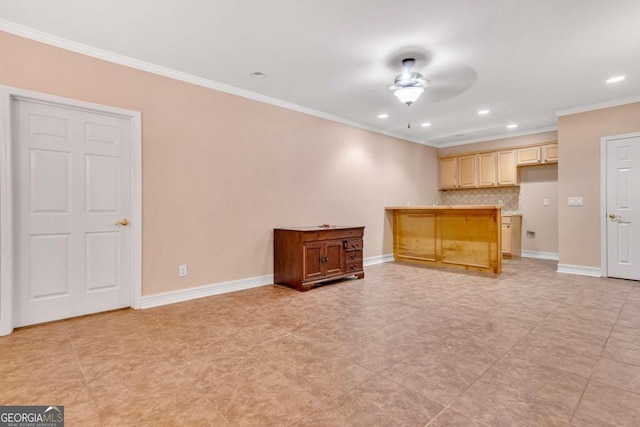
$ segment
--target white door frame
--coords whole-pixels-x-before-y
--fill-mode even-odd
[[[607,136],[601,138],[601,152],[600,156],[601,160],[600,173],[600,216],[601,220],[600,224],[601,236],[601,277],[608,277],[607,239],[607,223],[608,219],[607,204],[607,143],[615,140],[640,137],[640,132],[633,133]]]
[[[14,240],[14,189],[13,184],[15,132],[12,128],[15,112],[12,103],[17,99],[51,104],[56,106],[123,117],[130,120],[131,126],[131,205],[132,285],[131,308],[141,308],[142,290],[142,183],[141,116],[140,112],[107,106],[61,97],[0,85],[0,157],[0,336],[10,334],[13,329],[14,294],[13,272],[16,255]]]

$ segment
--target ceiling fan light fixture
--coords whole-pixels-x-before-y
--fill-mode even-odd
[[[406,86],[395,90],[394,95],[402,102],[409,105],[416,101],[424,91],[424,88],[416,86]]]

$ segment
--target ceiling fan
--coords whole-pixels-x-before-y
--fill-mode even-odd
[[[412,70],[415,64],[415,58],[406,58],[402,60],[403,72],[396,77],[392,86],[390,86],[390,90],[394,90],[394,94],[401,102],[405,103],[408,107],[419,98],[422,93],[429,87],[430,81],[426,79],[419,73]],[[410,121],[408,121],[408,128],[410,128]]]
[[[412,70],[415,64],[415,58],[407,58],[402,60],[403,72],[396,77],[393,85],[389,88],[394,91],[394,95],[402,102],[409,106],[418,99],[421,94],[428,88],[431,82],[423,77],[421,74]]]

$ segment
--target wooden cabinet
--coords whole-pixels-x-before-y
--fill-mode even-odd
[[[393,212],[393,233],[394,257],[396,261],[411,262],[431,266],[462,268],[469,270],[485,271],[497,274],[501,272],[502,260],[500,249],[500,208],[484,206],[444,206],[422,207],[392,207],[384,208]]]
[[[548,144],[541,147],[542,151],[542,163],[558,163],[558,144]]]
[[[547,144],[542,146],[538,146],[521,148],[517,150],[517,162],[518,166],[532,165],[550,163],[557,163],[558,159],[558,146],[555,142],[554,144]]]
[[[343,274],[344,258],[343,259],[342,241],[332,241],[322,242],[309,242],[303,245],[304,256],[304,281],[310,281],[331,276]]]
[[[467,188],[474,188],[478,186],[478,154],[473,154],[464,156],[445,158],[440,159],[440,189]]]
[[[457,173],[457,158],[454,157],[450,158],[446,158],[440,159],[440,188],[445,189],[451,189],[456,188],[458,184]]]
[[[440,158],[440,189],[445,190],[454,189],[501,186],[512,186],[519,185],[518,166],[558,163],[558,143],[552,143],[548,144],[517,148],[510,148],[497,151],[466,154]]]
[[[503,150],[497,152],[497,182],[499,186],[518,185],[518,178],[516,160],[516,150]]]
[[[291,286],[301,291],[309,290],[316,284],[335,279],[355,275],[359,278],[364,278],[363,263],[363,239],[364,227],[330,226],[332,227],[310,227],[284,228],[274,229],[274,283]]]
[[[478,186],[478,154],[472,154],[458,157],[458,186],[461,188],[473,188]]]
[[[521,257],[521,229],[522,219],[521,215],[506,215],[502,217],[502,234],[501,238],[502,242],[502,256],[506,258]]]
[[[517,150],[517,165],[521,166],[524,165],[530,165],[537,164],[541,163],[541,148],[538,146],[532,147],[521,148]]]
[[[482,153],[478,155],[479,159],[479,186],[484,187],[497,185],[496,166],[496,153],[492,152],[487,153]]]

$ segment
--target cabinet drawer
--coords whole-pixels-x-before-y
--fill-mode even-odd
[[[347,261],[361,260],[362,258],[362,250],[351,250],[353,251],[348,251],[345,253],[345,257]]]
[[[303,242],[321,240],[332,240],[359,237],[363,237],[363,230],[359,229],[348,229],[334,230],[320,229],[319,227],[318,231],[305,232],[303,235]]]
[[[346,245],[345,250],[348,251],[362,250],[363,246],[363,240],[350,240],[346,242]]]
[[[345,265],[346,266],[345,271],[347,273],[361,271],[363,270],[363,262],[361,258],[360,260],[354,261],[347,261]]]
[[[503,225],[506,224],[506,225],[511,224],[511,216],[502,216],[502,221],[501,221]]]

